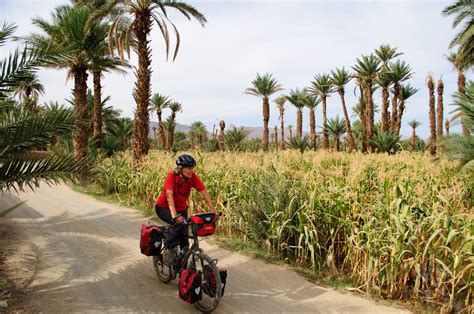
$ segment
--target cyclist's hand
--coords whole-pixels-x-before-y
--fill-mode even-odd
[[[175,217],[174,218],[174,222],[180,224],[184,222],[184,217],[180,215]]]

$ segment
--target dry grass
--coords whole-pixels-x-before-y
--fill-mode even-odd
[[[403,153],[395,156],[313,152],[302,154],[286,151],[279,153],[215,153],[197,154],[198,164],[197,171],[224,215],[220,223],[220,232],[225,235],[239,236],[245,241],[251,241],[266,248],[274,254],[291,260],[316,272],[328,272],[335,278],[340,274],[352,277],[362,290],[390,299],[413,299],[431,303],[447,311],[472,309],[473,273],[474,258],[472,249],[474,229],[472,173],[459,173],[453,164],[446,161],[433,162],[428,155]],[[153,152],[143,170],[135,175],[131,170],[131,159],[126,156],[117,156],[102,163],[103,169],[97,180],[106,193],[117,193],[131,202],[151,209],[161,189],[166,172],[174,167],[174,156]],[[203,205],[198,197],[192,205],[198,211]]]

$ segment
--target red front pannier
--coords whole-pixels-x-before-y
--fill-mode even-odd
[[[180,298],[185,301],[192,304],[202,299],[202,291],[201,282],[202,282],[201,275],[201,271],[189,269],[185,269],[180,273],[179,294]]]
[[[218,215],[214,213],[199,213],[201,214],[196,214],[190,217],[190,219],[192,222],[192,234],[199,236],[204,236],[213,235],[216,231],[216,222],[218,218]]]
[[[159,256],[161,249],[161,244],[163,236],[162,228],[149,223],[150,224],[142,224],[141,228],[140,247],[141,253],[147,256]]]

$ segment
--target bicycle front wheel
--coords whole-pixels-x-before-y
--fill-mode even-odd
[[[211,259],[208,255],[201,253],[196,253],[194,261],[190,256],[188,267],[201,271],[202,280],[202,299],[194,304],[196,308],[202,312],[210,313],[216,309],[220,301],[222,294],[222,288],[220,276],[216,264],[217,260]]]

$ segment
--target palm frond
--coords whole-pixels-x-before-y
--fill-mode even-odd
[[[8,41],[17,28],[17,27],[14,23],[10,23],[4,22],[0,29],[0,46],[2,46],[4,45],[6,41]]]
[[[289,139],[285,142],[286,146],[291,149],[299,150],[302,155],[306,150],[310,148],[310,139],[308,135],[303,136],[305,137],[293,137]]]
[[[49,184],[72,179],[77,176],[86,174],[91,168],[86,159],[76,161],[73,155],[68,155],[64,156],[53,154],[47,158],[39,157],[34,154],[25,154],[20,157],[10,159],[3,161],[0,165],[0,191],[7,191],[12,189],[17,190],[18,187],[21,191],[26,186],[32,189],[39,186],[41,180]]]
[[[22,153],[22,152],[43,146],[51,142],[54,136],[65,134],[71,131],[74,120],[74,115],[72,111],[66,110],[60,110],[44,111],[34,115],[27,112],[16,110],[10,110],[0,115],[0,158],[4,158],[12,154]]]

